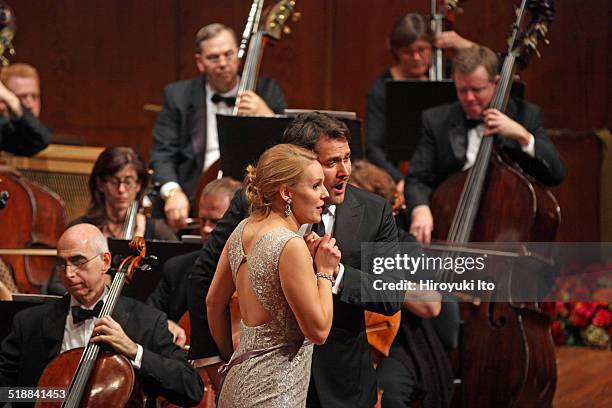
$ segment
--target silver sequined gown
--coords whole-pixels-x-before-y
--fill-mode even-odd
[[[288,343],[294,346],[277,349],[263,355],[249,359],[231,367],[227,374],[220,394],[218,407],[305,407],[308,388],[313,347],[311,343],[304,341],[304,336],[285,298],[280,284],[278,264],[280,255],[287,241],[300,236],[285,228],[275,228],[263,235],[252,247],[247,257],[244,252],[241,238],[247,220],[243,220],[238,226],[228,240],[228,255],[234,283],[239,266],[246,260],[248,266],[244,273],[248,271],[255,295],[272,318],[271,322],[255,327],[248,327],[241,322],[239,346],[234,356],[253,350],[265,349],[279,344]]]

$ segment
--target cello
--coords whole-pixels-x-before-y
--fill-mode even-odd
[[[465,358],[460,358],[460,375],[463,385],[455,395],[455,406],[551,406],[556,384],[556,362],[554,346],[550,332],[550,319],[541,311],[538,302],[528,303],[495,302],[495,293],[483,302],[460,303],[460,313],[463,325],[460,343]],[[437,223],[433,238],[446,239],[448,243],[553,241],[560,222],[560,209],[553,195],[538,182],[520,170],[495,146],[495,137],[486,137],[482,140],[474,165],[469,170],[453,175],[439,185],[432,198],[432,214]],[[510,50],[504,61],[500,79],[490,106],[503,112],[506,108],[513,78],[517,65],[525,66],[528,57],[546,33],[553,16],[552,1],[532,1],[522,0],[510,42]],[[520,32],[526,13],[526,7],[530,11],[531,19],[526,30]]]
[[[69,350],[55,357],[46,367],[39,380],[38,387],[67,388],[66,397],[63,402],[36,402],[36,408],[50,408],[105,407],[109,406],[116,407],[143,407],[145,403],[145,397],[137,381],[136,375],[130,362],[125,356],[107,351],[102,351],[100,344],[89,342],[86,347]],[[143,237],[135,237],[130,244],[131,248],[138,252],[137,256],[130,255],[122,261],[110,287],[107,299],[102,308],[99,317],[110,316],[113,311],[121,293],[125,281],[130,279],[136,270],[149,270],[148,265],[142,263],[146,256],[146,245]]]

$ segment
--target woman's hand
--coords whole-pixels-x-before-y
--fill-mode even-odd
[[[329,234],[325,234],[320,240],[314,257],[314,261],[317,272],[323,272],[335,276],[337,275],[338,267],[341,257],[341,253],[336,244],[336,239]]]

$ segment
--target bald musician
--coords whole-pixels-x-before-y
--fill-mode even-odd
[[[22,311],[15,316],[10,334],[3,342],[0,351],[0,386],[35,387],[45,366],[60,353],[74,348],[86,346],[88,341],[109,345],[118,353],[128,358],[136,372],[140,385],[147,396],[147,406],[155,407],[155,396],[162,396],[172,403],[187,406],[195,405],[200,401],[203,393],[203,385],[195,369],[187,362],[185,354],[172,341],[168,328],[166,315],[142,303],[129,298],[120,297],[112,315],[98,319],[99,310],[108,296],[109,289],[105,285],[104,277],[111,264],[111,257],[106,240],[98,228],[89,224],[78,224],[65,231],[58,241],[58,255],[56,261],[63,282],[69,293],[61,301],[48,303]]]

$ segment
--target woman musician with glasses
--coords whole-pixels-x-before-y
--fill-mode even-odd
[[[89,181],[89,187],[91,198],[90,204],[86,214],[72,221],[72,225],[79,223],[89,223],[98,227],[106,237],[121,237],[129,205],[134,201],[140,202],[145,194],[148,181],[148,176],[144,162],[138,154],[130,147],[112,147],[104,150],[96,160]],[[169,226],[161,219],[146,218],[144,214],[138,214],[136,220],[135,235],[142,236],[146,239],[177,240],[176,236]]]

